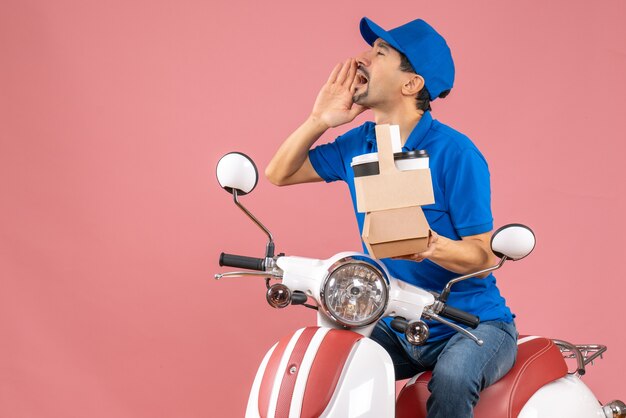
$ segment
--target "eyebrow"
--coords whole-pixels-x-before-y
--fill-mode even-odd
[[[378,42],[377,46],[382,48],[388,50],[390,49],[390,45],[385,42],[381,40],[381,41]]]

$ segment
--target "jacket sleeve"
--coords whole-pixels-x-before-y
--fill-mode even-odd
[[[493,219],[491,209],[490,175],[487,162],[477,149],[462,149],[457,153],[444,176],[446,205],[449,209],[452,224],[460,237],[474,235],[491,231],[493,227]]]

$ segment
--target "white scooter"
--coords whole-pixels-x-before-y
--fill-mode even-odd
[[[214,278],[259,276],[267,281],[267,302],[276,309],[298,304],[317,310],[317,326],[300,329],[284,337],[269,350],[263,359],[253,382],[245,417],[269,418],[324,417],[356,418],[425,417],[430,372],[421,373],[409,380],[396,399],[394,368],[388,353],[369,337],[377,321],[384,317],[395,317],[391,324],[397,331],[404,332],[409,343],[418,345],[426,343],[430,329],[422,319],[429,319],[448,325],[482,346],[482,342],[461,324],[474,329],[480,318],[445,304],[452,285],[460,281],[499,269],[506,261],[524,259],[535,247],[534,233],[526,226],[513,224],[502,227],[493,234],[491,248],[501,261],[493,267],[451,280],[439,294],[426,291],[391,277],[382,263],[362,253],[345,252],[324,260],[274,254],[274,244],[271,233],[239,202],[239,197],[252,191],[258,182],[258,172],[252,160],[240,153],[230,153],[223,156],[216,167],[219,184],[233,195],[235,204],[269,236],[265,257],[257,258],[221,253],[219,264],[249,270],[216,274]],[[607,347],[599,345],[577,345],[536,336],[519,337],[517,361],[511,371],[499,381],[482,392],[475,410],[476,418],[496,417],[545,418],[589,418],[626,417],[626,405],[619,400],[602,405],[579,377],[585,373],[586,365],[603,354]],[[576,371],[569,372],[564,357],[577,359]]]

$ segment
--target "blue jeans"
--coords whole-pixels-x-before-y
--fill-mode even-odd
[[[502,378],[513,366],[517,352],[517,332],[514,324],[497,321],[482,322],[472,333],[485,342],[481,347],[473,341],[459,333],[454,334],[450,339],[432,342],[422,346],[413,346],[390,329],[384,322],[380,320],[370,337],[383,346],[389,353],[393,361],[397,380],[409,378],[422,371],[432,370],[432,377],[428,386],[431,395],[427,402],[427,418],[473,418],[473,408],[478,401],[480,391]]]

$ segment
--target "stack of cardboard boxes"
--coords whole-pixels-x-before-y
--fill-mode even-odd
[[[378,162],[379,174],[354,177],[358,212],[366,212],[362,234],[363,240],[371,256],[378,259],[418,253],[424,251],[427,247],[430,231],[428,223],[420,206],[434,203],[434,197],[430,170],[426,168],[403,170],[398,169],[395,164],[393,144],[401,144],[398,126],[384,125],[377,125],[375,129],[378,149]]]

